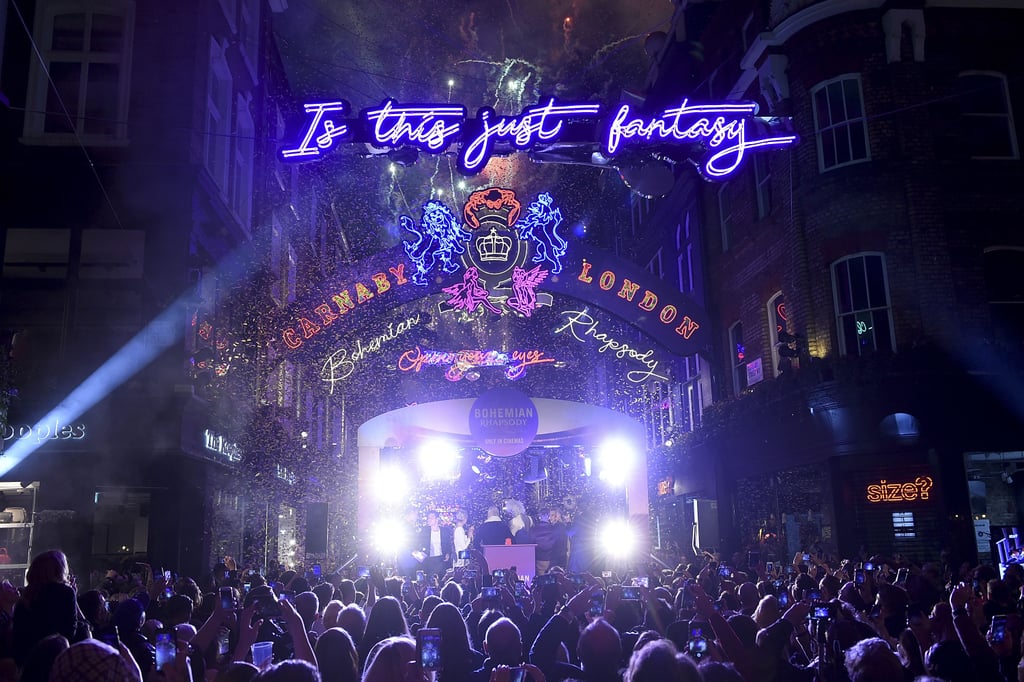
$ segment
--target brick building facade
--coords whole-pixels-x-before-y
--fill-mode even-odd
[[[739,549],[778,535],[784,555],[819,545],[851,555],[860,548],[932,558],[945,546],[962,557],[987,556],[988,533],[1019,523],[1020,491],[1004,479],[1023,456],[1020,351],[1024,326],[1024,289],[1012,274],[1024,265],[1022,171],[1014,113],[1024,105],[1020,84],[1024,60],[1007,49],[1024,26],[1024,12],[999,3],[926,2],[908,5],[827,0],[814,3],[724,2],[711,8],[683,3],[652,67],[647,99],[753,100],[763,116],[788,118],[802,141],[791,151],[761,154],[727,184],[705,183],[688,171],[679,173],[674,195],[695,184],[699,198],[707,305],[715,320],[715,345],[705,354],[714,393],[702,427],[678,451],[680,481],[705,464],[714,469],[716,483],[676,491],[690,496],[719,498],[723,547]],[[912,499],[867,501],[866,485],[915,479],[931,479]],[[989,529],[989,512],[967,498],[987,486],[1015,499],[1013,514],[1005,503]],[[655,209],[643,230],[658,244],[668,243],[680,216]]]

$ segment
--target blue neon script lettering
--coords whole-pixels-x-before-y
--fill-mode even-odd
[[[442,152],[461,131],[461,122],[466,118],[466,109],[460,106],[400,106],[395,100],[389,99],[381,107],[362,112],[367,120],[373,124],[373,137],[377,144],[387,146],[398,146],[409,144],[434,152]]]
[[[307,114],[312,113],[313,117],[307,128],[301,144],[297,148],[281,150],[281,155],[283,159],[319,156],[322,150],[326,151],[333,146],[335,139],[347,135],[350,129],[344,124],[339,124],[330,119],[324,119],[325,114],[333,112],[344,113],[348,107],[347,103],[340,101],[321,103],[309,103],[305,105],[304,109]],[[323,132],[315,138],[315,145],[312,144],[315,135],[322,125]]]
[[[482,168],[490,158],[495,142],[507,142],[517,149],[525,149],[540,141],[549,141],[561,134],[564,118],[595,116],[600,112],[600,104],[576,104],[559,105],[551,98],[547,103],[525,108],[518,117],[496,116],[492,108],[480,108],[477,118],[480,130],[476,137],[460,151],[459,163],[463,170],[471,174]]]
[[[741,103],[690,105],[687,99],[681,105],[666,109],[653,118],[647,119],[633,115],[629,104],[622,104],[610,122],[604,145],[609,156],[615,156],[621,145],[641,140],[649,142],[656,141],[704,142],[711,153],[702,163],[702,170],[708,177],[723,178],[737,170],[747,149],[789,146],[798,138],[794,135],[748,140],[746,122],[757,110],[756,103]]]

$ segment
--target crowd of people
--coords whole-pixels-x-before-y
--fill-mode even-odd
[[[277,571],[239,567],[229,556],[200,581],[140,564],[109,571],[92,589],[78,589],[62,552],[51,550],[33,558],[23,590],[0,584],[0,680],[68,682],[86,680],[369,682],[779,682],[1024,681],[1021,663],[1023,568],[1009,565],[1002,577],[992,566],[950,568],[939,563],[915,565],[901,557],[863,556],[838,562],[810,551],[779,562],[772,556],[727,561],[708,553],[670,569],[654,565],[615,572],[569,573],[554,560],[528,584],[513,568],[491,570],[482,552],[468,545],[461,562],[403,576],[381,566]]]

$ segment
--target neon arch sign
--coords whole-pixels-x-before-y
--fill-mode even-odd
[[[363,110],[356,118],[341,118],[352,111],[348,102],[341,100],[305,103],[307,118],[301,140],[279,152],[282,161],[306,161],[319,159],[339,143],[366,143],[382,151],[410,147],[429,154],[455,153],[460,173],[476,175],[493,155],[536,150],[554,142],[599,146],[603,154],[612,159],[626,148],[650,145],[697,145],[704,152],[692,160],[706,179],[725,180],[739,169],[748,153],[794,145],[799,139],[795,134],[773,135],[767,122],[756,117],[758,105],[752,102],[696,103],[687,100],[654,113],[640,113],[626,102],[609,110],[599,103],[563,103],[552,98],[524,108],[518,115],[502,116],[489,107],[480,108],[472,119],[464,106],[448,104],[403,104],[390,98],[377,107]]]

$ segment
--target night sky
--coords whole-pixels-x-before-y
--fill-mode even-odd
[[[643,45],[649,32],[668,29],[673,5],[665,0],[540,1],[502,0],[371,4],[363,1],[292,0],[287,11],[274,16],[275,29],[295,100],[293,115],[304,102],[320,97],[348,99],[355,111],[377,105],[390,96],[402,102],[453,102],[465,105],[471,113],[486,104],[501,114],[512,114],[546,96],[614,103],[624,89],[642,91],[649,64]],[[348,236],[357,259],[394,245],[401,236],[396,226],[398,216],[416,214],[427,199],[440,197],[456,212],[471,191],[493,185],[512,187],[528,198],[549,190],[561,204],[566,215],[588,224],[588,237],[606,242],[623,220],[628,220],[628,193],[615,169],[533,163],[523,154],[494,159],[482,173],[468,179],[458,175],[452,157],[424,156],[414,165],[391,170],[387,160],[358,158],[349,150],[321,166],[342,221],[360,224],[360,230]]]

